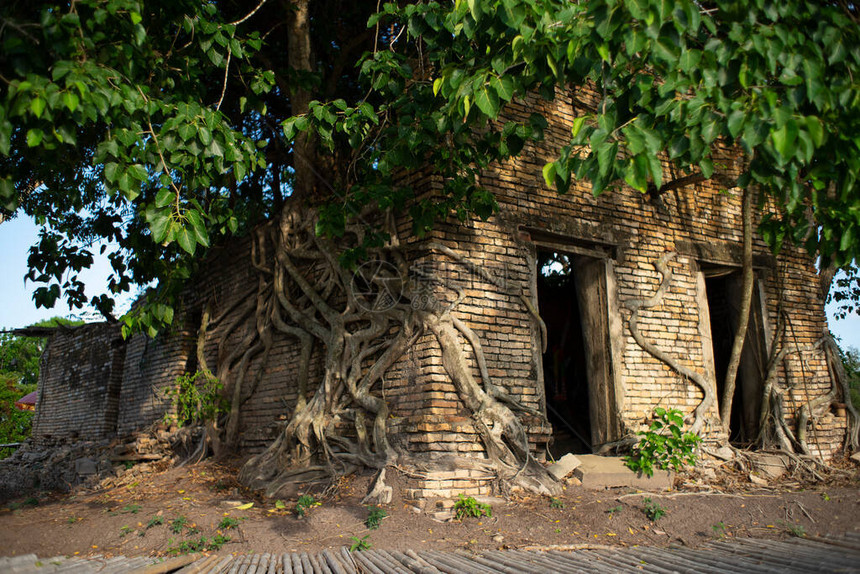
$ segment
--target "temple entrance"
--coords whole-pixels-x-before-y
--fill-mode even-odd
[[[549,453],[556,458],[568,453],[591,453],[613,438],[613,427],[616,416],[610,376],[611,370],[609,354],[605,260],[594,257],[539,250],[537,260],[537,291],[540,314],[547,326],[548,344],[543,359],[543,369],[547,416],[553,428],[553,439]]]
[[[748,329],[738,368],[736,387],[733,394],[729,441],[738,446],[749,446],[756,441],[758,434],[763,382],[766,368],[766,354],[762,307],[757,281],[753,291]],[[704,273],[713,350],[717,405],[721,405],[726,376],[739,317],[742,292],[742,275],[740,269],[725,267],[706,267],[702,269]]]

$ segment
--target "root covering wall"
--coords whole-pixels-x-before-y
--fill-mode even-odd
[[[715,400],[700,422],[707,439],[729,438],[740,444],[753,442],[760,407],[754,387],[772,374],[791,429],[803,404],[830,392],[832,383],[821,344],[827,326],[812,259],[803,250],[787,247],[775,258],[758,236],[754,240],[755,293],[748,347],[745,356],[736,417],[728,438],[717,421],[725,329],[731,330],[733,297],[728,291],[741,270],[741,194],[710,181],[646,196],[623,185],[594,198],[587,183],[575,183],[564,196],[546,187],[540,170],[567,138],[575,112],[571,98],[560,97],[551,103],[536,99],[509,106],[510,119],[526,120],[536,108],[554,118],[542,143],[529,145],[520,157],[483,173],[480,184],[495,194],[501,209],[487,221],[442,224],[424,238],[406,241],[416,254],[411,267],[424,270],[403,280],[426,282],[435,299],[455,304],[452,314],[476,334],[486,361],[486,375],[527,409],[520,414],[533,453],[542,459],[554,433],[572,426],[592,451],[646,427],[656,407],[676,407],[690,416],[709,392]],[[120,344],[114,327],[98,326],[56,334],[46,352],[35,434],[39,438],[83,431],[98,436],[127,432],[161,418],[171,408],[163,393],[180,375],[221,364],[253,334],[256,297],[272,279],[265,270],[272,257],[247,238],[212,252],[188,294],[173,332],[151,341],[139,336]],[[472,417],[446,371],[438,339],[424,332],[372,390],[391,408],[387,426],[393,446],[426,459],[486,456]],[[238,446],[246,452],[259,452],[278,435],[298,403],[300,349],[296,339],[280,333],[249,359],[241,399]],[[532,311],[554,315],[556,308],[541,308],[538,261],[542,254],[563,254],[575,274],[579,314],[545,323],[579,330],[583,350],[578,365],[584,385],[577,410],[547,392],[546,381],[559,376],[559,366],[544,359],[545,330]],[[416,496],[489,492],[493,476],[467,469],[433,470],[432,465],[411,485]],[[848,421],[827,403],[815,409],[806,430],[811,451],[828,459],[841,447]],[[315,347],[309,365],[309,399],[322,376],[323,350]],[[738,170],[737,155],[728,151],[714,161],[728,177]],[[471,343],[459,334],[474,379],[483,380]],[[430,173],[412,182],[423,193],[433,193],[438,184]],[[202,357],[196,355],[202,317],[208,317]],[[664,161],[665,180],[683,177]],[[547,412],[570,407],[551,425]],[[569,418],[587,414],[587,426]],[[398,227],[404,233],[411,225],[404,217]],[[636,329],[652,351],[635,340]],[[426,278],[444,277],[444,285]]]

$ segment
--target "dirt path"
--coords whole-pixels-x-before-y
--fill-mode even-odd
[[[279,502],[255,497],[239,489],[233,478],[235,469],[210,463],[149,474],[125,485],[99,491],[64,495],[49,494],[10,502],[0,508],[0,555],[35,553],[41,556],[68,555],[169,555],[203,547],[222,553],[317,551],[351,545],[360,539],[375,549],[396,550],[414,549],[471,550],[587,545],[682,545],[694,547],[720,537],[786,538],[797,534],[818,535],[860,531],[860,480],[806,489],[775,489],[737,490],[731,493],[697,493],[683,488],[674,492],[651,495],[616,489],[596,493],[571,485],[557,501],[534,497],[492,502],[492,516],[441,523],[398,500],[384,508],[387,514],[377,530],[367,530],[368,509],[360,504],[369,476],[345,479],[333,495],[320,497],[321,505],[311,508],[303,519],[296,516],[296,500]],[[651,513],[664,514],[653,523],[645,514],[646,498],[650,498]]]

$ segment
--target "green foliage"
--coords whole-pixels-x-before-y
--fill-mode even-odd
[[[369,550],[372,546],[368,539],[369,538],[369,534],[361,538],[354,536],[351,537],[352,543],[350,547],[350,552]]]
[[[722,539],[726,537],[728,533],[728,529],[726,525],[722,520],[711,527],[716,538]]]
[[[796,537],[806,537],[806,532],[805,527],[801,524],[792,523],[785,521],[781,521],[780,525],[781,524],[786,533]]]
[[[642,431],[636,434],[642,437],[639,443],[633,447],[632,453],[624,458],[624,464],[633,471],[648,476],[653,476],[654,469],[680,471],[686,465],[694,465],[697,457],[695,452],[696,448],[701,441],[700,437],[692,433],[682,433],[683,419],[681,412],[675,409],[666,410],[659,406],[654,412],[655,418],[652,422],[648,431]]]
[[[170,529],[174,534],[178,534],[182,533],[185,528],[189,526],[189,522],[187,518],[181,515],[176,518],[170,522]]]
[[[667,513],[666,509],[652,501],[650,497],[645,497],[643,500],[643,512],[648,519],[653,522],[656,522]]]
[[[35,390],[35,385],[18,385],[13,378],[0,373],[0,443],[14,443],[26,440],[30,434],[34,412],[18,410],[14,403],[24,395]],[[11,448],[0,448],[0,459],[7,457],[15,451]]]
[[[368,515],[365,520],[365,524],[368,529],[373,530],[378,529],[383,519],[389,515],[386,510],[377,506],[368,506]]]
[[[844,370],[848,380],[850,399],[855,409],[860,410],[860,351],[853,347],[844,348],[839,344],[839,350]]]
[[[176,546],[170,545],[167,550],[170,554],[187,554],[195,552],[210,551],[216,551],[220,550],[222,546],[231,541],[230,537],[218,534],[211,538],[203,537],[196,540],[182,540]]]
[[[0,374],[14,379],[18,384],[34,388],[38,381],[39,371],[39,363],[45,343],[44,338],[30,337],[22,337],[9,333],[0,333]]]
[[[153,335],[173,322],[175,294],[198,267],[201,249],[277,213],[293,185],[296,139],[312,133],[319,154],[332,159],[310,203],[319,207],[318,233],[338,236],[369,207],[408,209],[416,235],[425,234],[439,218],[489,218],[498,205],[477,177],[483,170],[520,154],[527,142],[541,139],[549,121],[538,113],[513,121],[507,107],[527,94],[552,100],[560,87],[591,85],[598,101],[578,104],[570,135],[542,170],[547,184],[565,193],[575,181],[588,181],[595,194],[625,185],[657,194],[675,174],[715,178],[723,188],[754,186],[773,210],[761,218],[760,232],[775,250],[791,241],[841,268],[860,256],[860,139],[860,98],[855,82],[860,75],[860,30],[854,3],[793,0],[744,4],[723,0],[702,5],[692,0],[619,2],[548,0],[523,2],[488,0],[387,3],[374,15],[375,3],[314,2],[310,24],[316,71],[300,74],[290,67],[286,38],[267,33],[285,14],[269,2],[247,20],[244,3],[148,1],[144,9],[138,0],[83,0],[59,5],[0,2],[0,46],[5,89],[0,96],[0,206],[35,217],[44,228],[30,255],[28,279],[38,284],[36,304],[49,307],[63,296],[74,308],[89,303],[108,313],[116,295],[157,280],[159,285],[122,322],[125,334],[140,331]],[[93,263],[92,246],[102,240],[113,269],[104,293],[88,299],[78,273]],[[402,173],[430,167],[442,183],[437,195],[419,198],[400,184]],[[364,244],[343,255],[348,266],[386,238],[381,229],[369,229]],[[308,90],[309,110],[294,110],[286,89]],[[714,151],[722,145],[732,149],[729,166]]]
[[[165,389],[164,394],[171,399],[176,413],[176,420],[180,426],[196,425],[208,421],[215,420],[219,415],[228,411],[228,402],[221,392],[223,385],[215,378],[211,374],[198,371],[191,375],[183,375],[177,378],[175,386]],[[166,413],[165,420],[172,420],[172,414]]]
[[[222,519],[218,525],[217,528],[222,530],[226,530],[238,527],[241,522],[245,518],[237,518],[226,516],[222,518]]]
[[[295,511],[298,517],[304,517],[310,509],[321,505],[312,495],[306,494],[299,497],[296,504]]]
[[[122,526],[119,533],[119,537],[122,538],[134,531],[133,530],[132,526],[125,525],[123,526]]]
[[[146,524],[145,528],[148,529],[164,524],[164,520],[162,516],[155,515]]]
[[[457,519],[461,519],[467,517],[479,518],[483,516],[491,517],[492,511],[490,504],[478,502],[474,497],[466,497],[462,494],[460,494],[454,504],[455,515]]]
[[[131,513],[132,514],[136,514],[141,510],[142,506],[138,504],[131,504],[123,507],[120,513],[123,514]]]
[[[564,502],[560,499],[556,497],[551,497],[550,500],[550,507],[554,509],[563,509],[566,507],[565,506]]]
[[[613,518],[615,514],[622,511],[623,510],[623,506],[622,505],[618,505],[610,508],[605,511],[605,512],[609,514],[609,519]]]

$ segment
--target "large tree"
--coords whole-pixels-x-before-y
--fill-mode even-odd
[[[493,466],[505,477],[539,490],[553,488],[531,459],[516,412],[525,410],[490,381],[477,337],[437,300],[415,312],[409,300],[370,316],[385,295],[384,284],[369,285],[359,302],[344,270],[370,254],[407,274],[409,260],[390,223],[397,211],[406,209],[419,236],[441,217],[489,217],[496,202],[478,183],[481,170],[520,152],[528,139],[540,139],[548,120],[535,113],[526,123],[505,120],[506,103],[531,93],[552,99],[559,91],[589,85],[598,100],[581,102],[570,140],[544,169],[545,180],[564,194],[575,180],[587,180],[597,195],[624,184],[652,195],[707,178],[744,191],[747,308],[751,291],[752,210],[757,207],[760,232],[777,251],[788,240],[822,257],[824,269],[850,265],[860,247],[860,196],[857,192],[860,48],[856,7],[851,3],[767,2],[488,0],[386,4],[341,2],[331,0],[185,1],[82,0],[43,4],[12,0],[1,7],[0,193],[9,214],[21,209],[45,225],[40,242],[32,251],[30,279],[46,284],[36,292],[37,303],[49,305],[63,295],[76,306],[85,302],[75,273],[93,261],[87,245],[106,238],[114,271],[109,292],[159,280],[147,304],[124,318],[126,328],[155,332],[172,319],[174,299],[213,237],[255,230],[255,263],[261,275],[256,297],[234,317],[204,315],[200,336],[220,326],[228,335],[245,322],[252,325],[238,349],[224,349],[212,370],[233,398],[230,416],[210,426],[212,444],[235,443],[242,392],[251,365],[267,357],[274,335],[294,338],[302,346],[302,395],[284,435],[242,473],[250,484],[270,484],[272,493],[297,476],[284,468],[291,464],[327,473],[357,463],[380,467],[399,456],[386,437],[387,404],[373,392],[375,383],[422,332],[436,336],[447,370],[473,414]],[[444,182],[439,194],[419,199],[402,183],[410,171],[430,169]],[[729,181],[712,156],[717,146],[736,148],[742,175]],[[323,380],[309,382],[307,363],[315,344],[326,349]],[[335,422],[347,410],[356,424],[350,440],[338,433]],[[658,158],[668,158],[684,177],[669,182]],[[464,365],[469,353],[481,369],[480,383]],[[92,301],[109,315],[110,295]],[[469,266],[459,254],[436,246],[445,255]],[[740,327],[734,355],[741,353],[744,329]]]

